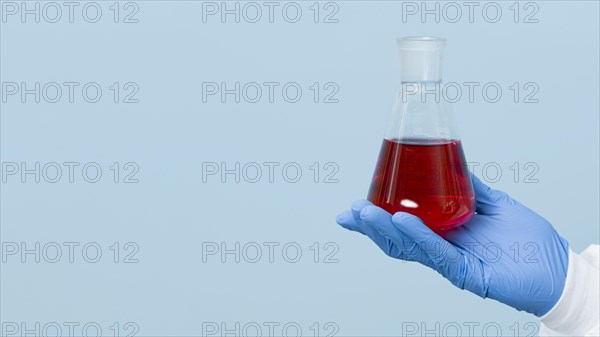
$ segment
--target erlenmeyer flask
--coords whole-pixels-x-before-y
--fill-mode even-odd
[[[399,211],[408,212],[422,219],[426,225],[439,234],[447,230],[461,225],[470,219],[474,212],[474,194],[461,143],[454,125],[449,106],[442,97],[442,55],[446,39],[431,37],[408,37],[397,39],[400,54],[402,87],[397,97],[390,123],[384,139],[368,195],[368,200],[392,214]]]

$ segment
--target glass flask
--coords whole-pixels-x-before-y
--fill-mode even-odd
[[[442,96],[442,56],[446,41],[442,38],[430,37],[406,37],[397,40],[400,53],[401,89],[397,96],[391,119],[383,141],[368,195],[368,200],[392,214],[400,211],[412,214],[423,220],[426,225],[439,235],[468,221],[474,213],[474,193],[460,139],[452,119],[450,107]]]

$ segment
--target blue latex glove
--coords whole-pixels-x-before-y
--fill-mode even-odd
[[[492,298],[517,309],[541,316],[548,312],[560,298],[565,282],[568,263],[568,242],[559,235],[548,221],[499,190],[493,190],[472,175],[476,201],[476,214],[464,225],[443,233],[445,239],[432,232],[419,218],[407,213],[399,212],[393,215],[365,200],[359,200],[353,203],[351,210],[339,214],[336,222],[345,228],[362,233],[370,238],[389,256],[400,259],[419,262],[435,270],[456,286],[484,298]]]

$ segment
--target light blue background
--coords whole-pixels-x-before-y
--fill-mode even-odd
[[[221,23],[217,18],[201,23],[201,2],[185,1],[139,1],[138,24],[116,24],[105,18],[98,23],[21,23],[15,19],[1,24],[1,82],[93,81],[105,84],[133,81],[140,85],[139,104],[90,103],[22,103],[14,99],[1,105],[1,162],[99,162],[105,170],[114,161],[139,163],[138,184],[115,184],[106,179],[99,183],[24,183],[12,178],[1,186],[1,238],[3,242],[97,241],[106,249],[113,241],[138,243],[138,264],[116,264],[104,257],[101,263],[21,263],[13,258],[1,266],[1,322],[100,322],[104,328],[115,322],[137,322],[140,336],[201,335],[201,322],[299,322],[308,336],[311,322],[336,322],[339,336],[399,335],[403,323],[498,322],[508,336],[514,323],[535,321],[535,317],[457,289],[426,267],[386,258],[370,240],[336,226],[334,217],[355,199],[365,197],[399,81],[395,37],[410,35],[433,35],[447,37],[444,78],[454,82],[500,82],[507,97],[496,103],[462,101],[453,105],[468,162],[498,162],[505,174],[495,185],[549,219],[577,252],[599,239],[599,26],[597,1],[539,1],[538,24],[512,23],[511,2],[500,2],[505,15],[497,24],[484,23],[479,15],[476,23],[422,23],[413,18],[402,24],[400,1],[339,1],[338,24],[312,23],[308,2],[299,2],[305,12],[299,23],[266,23]],[[224,103],[214,99],[201,103],[202,82],[300,82],[307,96],[298,103]],[[223,242],[298,242],[306,255],[295,265],[278,258],[275,263],[201,263],[201,242]],[[277,177],[274,183],[221,183],[216,177],[202,183],[202,162],[300,162],[306,176],[296,185]],[[336,82],[340,89],[335,104],[312,103],[307,87],[314,82]],[[514,82],[537,82],[539,104],[512,103],[508,87]],[[338,184],[313,183],[309,166],[314,162],[339,164]],[[539,164],[538,184],[514,183],[509,166],[514,162]],[[338,244],[337,264],[313,263],[308,248],[313,242]]]

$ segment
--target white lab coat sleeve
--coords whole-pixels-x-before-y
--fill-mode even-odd
[[[569,260],[566,280],[563,292],[555,306],[546,314],[540,318],[541,322],[539,336],[600,336],[600,245],[591,245],[582,254],[577,254],[569,249]]]

